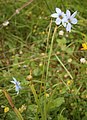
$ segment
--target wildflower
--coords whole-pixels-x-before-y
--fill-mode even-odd
[[[72,80],[68,80],[67,83],[67,85],[70,85],[74,82]]]
[[[15,13],[16,11],[16,15],[17,14],[21,13],[19,11],[19,9],[16,9]]]
[[[23,52],[21,49],[19,52],[20,55],[24,53]]]
[[[67,78],[68,76],[68,74],[66,74],[65,73],[64,78]]]
[[[64,23],[65,19],[64,21],[65,16],[64,12],[63,12],[58,8],[56,8],[56,13],[51,14],[51,17],[56,18],[55,24],[56,23],[58,25],[60,25],[62,23],[64,27],[65,25],[65,21]]]
[[[17,93],[18,95],[19,93],[20,88],[21,90],[20,82],[18,81],[13,77],[13,81],[10,82],[14,84],[15,84],[15,90]]]
[[[5,107],[4,109],[4,113],[7,113],[9,111],[9,107]]]
[[[4,24],[1,25],[5,26],[8,26],[9,22],[8,20],[2,23]]]
[[[72,61],[72,59],[70,57],[68,60],[68,63],[71,63]]]
[[[81,58],[80,61],[82,63],[86,63],[86,62],[85,58]]]
[[[76,11],[71,15],[70,11],[68,9],[66,12],[66,18],[67,22],[65,23],[67,23],[65,27],[66,27],[66,30],[70,32],[71,30],[72,24],[77,24],[77,19],[73,17],[75,17],[77,13],[77,11]]]
[[[82,47],[81,50],[87,50],[87,43],[83,43],[82,45],[83,49]]]
[[[41,53],[41,56],[45,56],[45,53]]]
[[[60,36],[63,36],[64,35],[64,31],[62,30],[60,30],[59,33]]]

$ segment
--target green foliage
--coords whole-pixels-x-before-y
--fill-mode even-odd
[[[59,97],[59,98],[54,99],[50,101],[49,102],[48,107],[50,111],[51,111],[56,108],[61,106],[64,102],[64,98],[63,97]]]
[[[87,26],[86,28],[87,22],[87,4],[86,0],[81,1],[79,0],[64,0],[66,1],[60,0],[35,0],[30,4],[21,10],[20,13],[15,15],[11,17],[14,12],[28,1],[26,0],[1,0],[0,3],[0,120],[16,120],[18,119],[15,113],[5,97],[2,91],[4,89],[6,89],[11,97],[14,104],[17,108],[25,120],[87,120],[87,45],[85,50],[82,49],[83,43],[87,44]],[[53,20],[51,21],[50,15],[54,12],[56,7],[61,8],[65,12],[68,8],[72,12],[77,10],[77,14],[78,24],[73,27],[71,33],[67,33],[63,27],[55,27],[55,24]],[[13,76],[21,83],[22,88],[17,96],[15,90],[15,86],[11,82]],[[2,27],[2,23],[10,18],[9,25]],[[81,64],[80,58],[85,58],[86,62]],[[59,36],[59,30],[63,30],[64,34]],[[9,107],[9,111],[5,112],[5,107]]]

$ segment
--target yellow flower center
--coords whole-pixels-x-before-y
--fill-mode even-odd
[[[59,18],[62,19],[63,19],[62,15],[59,15]]]

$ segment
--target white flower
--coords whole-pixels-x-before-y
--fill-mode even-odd
[[[81,58],[80,61],[82,63],[86,63],[86,62],[85,58]]]
[[[13,83],[15,86],[15,90],[17,93],[18,95],[19,93],[20,88],[21,90],[20,82],[18,81],[13,77],[13,81],[10,82]]]
[[[70,11],[68,9],[66,12],[66,17],[67,23],[66,21],[67,25],[66,23],[66,29],[68,32],[72,32],[71,31],[72,24],[77,24],[77,19],[73,17],[75,17],[77,13],[77,11],[76,11],[71,15]]]
[[[64,35],[64,31],[62,30],[60,30],[59,33],[60,36],[63,36]]]
[[[3,26],[7,26],[9,23],[8,19],[7,21],[3,22],[2,24]]]
[[[20,13],[18,8],[17,10],[16,8],[16,14],[19,14]]]
[[[71,63],[72,61],[72,59],[70,57],[68,60],[68,63]]]
[[[59,25],[62,23],[62,24],[66,29],[66,31],[71,32],[72,24],[77,24],[77,19],[75,17],[77,13],[77,11],[76,11],[71,15],[70,11],[68,10],[67,9],[66,14],[63,13],[65,12],[63,12],[58,8],[56,8],[56,13],[51,14],[51,17],[56,18],[55,22],[58,26]]]
[[[65,19],[64,21],[65,16],[64,12],[63,12],[58,8],[56,8],[56,13],[52,14],[51,13],[51,17],[56,18],[55,24],[56,23],[58,25],[60,25],[62,23],[64,27],[65,25]]]

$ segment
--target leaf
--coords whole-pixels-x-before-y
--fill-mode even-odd
[[[37,69],[34,69],[33,74],[36,78],[37,77],[41,75],[42,74],[40,69],[39,68],[35,68]]]
[[[64,102],[64,98],[62,97],[58,97],[60,98],[57,98],[53,100],[49,103],[49,110],[51,110],[61,106]]]

